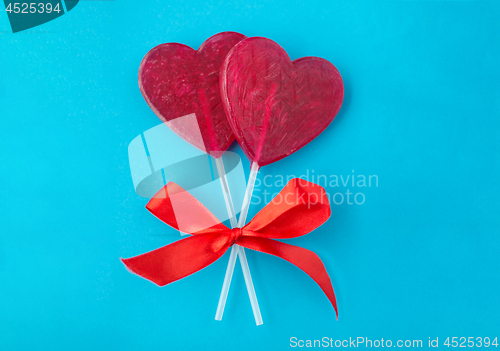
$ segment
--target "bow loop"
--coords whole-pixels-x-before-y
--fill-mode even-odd
[[[170,182],[158,191],[148,203],[146,207],[153,215],[168,225],[184,233],[193,234],[201,234],[219,232],[230,230],[216,218],[209,210],[187,191],[174,182]]]
[[[330,216],[330,205],[328,197],[323,187],[318,185],[298,178],[294,178],[288,182],[286,186],[278,193],[276,197],[259,212],[244,228],[253,232],[253,236],[280,239],[295,238],[309,233],[325,222]]]

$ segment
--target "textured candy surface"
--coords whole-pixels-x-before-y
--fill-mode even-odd
[[[337,114],[342,104],[344,92],[343,83],[340,74],[333,64],[323,59],[315,57],[306,57],[291,61],[286,52],[277,43],[265,38],[256,37],[246,39],[237,44],[228,54],[221,68],[221,94],[230,124],[241,147],[249,159],[261,166],[275,162],[293,153],[311,141],[327,127]]]
[[[229,125],[221,102],[219,82],[219,74],[221,65],[226,55],[233,46],[246,37],[241,34],[233,32],[224,32],[215,35],[206,40],[197,51],[183,44],[173,43],[162,44],[150,50],[142,60],[139,71],[139,87],[146,101],[156,115],[181,137],[200,149],[218,157],[226,150],[234,140],[234,136]]]

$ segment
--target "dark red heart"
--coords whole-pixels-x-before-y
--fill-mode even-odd
[[[162,44],[150,50],[142,60],[139,70],[139,87],[147,103],[160,119],[181,137],[200,149],[218,157],[226,150],[234,140],[234,136],[228,123],[220,97],[219,74],[221,65],[226,55],[233,46],[246,37],[241,34],[233,32],[224,32],[215,35],[206,40],[197,51],[183,44],[173,43]]]
[[[276,43],[266,38],[254,37],[239,42],[228,54],[221,68],[221,94],[228,118],[234,133],[241,147],[251,162],[255,162],[261,167],[277,161],[293,153],[317,137],[332,121],[341,107],[344,93],[343,83],[340,74],[333,64],[323,59],[315,57],[306,57],[291,61],[286,52]]]

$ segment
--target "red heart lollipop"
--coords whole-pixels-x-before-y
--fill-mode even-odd
[[[315,57],[306,57],[291,61],[286,52],[276,43],[266,38],[254,37],[239,42],[228,54],[221,68],[221,94],[230,124],[241,147],[252,163],[256,163],[260,167],[275,162],[293,153],[314,139],[327,127],[337,114],[342,104],[344,92],[342,78],[334,65],[323,59]]]
[[[224,32],[215,35],[206,40],[197,51],[183,44],[173,43],[162,44],[150,50],[142,60],[139,70],[139,87],[147,103],[160,119],[181,137],[200,149],[211,154],[215,157],[220,157],[233,141],[234,137],[226,117],[221,101],[219,83],[219,74],[221,65],[226,55],[233,46],[246,37],[241,34],[233,32]]]

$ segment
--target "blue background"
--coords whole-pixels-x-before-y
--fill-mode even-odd
[[[428,1],[312,2],[276,1],[272,4],[256,1],[226,2],[148,1],[119,1],[81,1],[69,14],[26,32],[11,34],[6,13],[0,13],[0,225],[0,348],[7,350],[115,350],[160,349],[275,350],[288,349],[290,336],[301,339],[365,337],[373,339],[422,339],[426,347],[428,337],[468,336],[500,336],[499,219],[500,45],[500,1]],[[332,206],[332,218],[313,234],[287,242],[314,250],[324,261],[338,297],[340,317],[337,322],[330,304],[316,284],[295,266],[272,256],[248,251],[248,257],[265,324],[256,328],[239,266],[237,266],[223,321],[215,322],[214,316],[228,255],[192,277],[162,288],[127,272],[118,258],[136,255],[177,240],[179,235],[152,216],[144,207],[148,200],[135,194],[128,164],[127,146],[134,137],[159,123],[139,92],[136,78],[140,61],[149,49],[163,42],[181,42],[197,48],[207,37],[224,30],[271,38],[284,47],[292,58],[317,55],[333,62],[344,77],[346,95],[343,107],[331,126],[311,144],[286,159],[262,169],[261,177],[267,174],[298,175],[314,169],[315,174],[378,175],[379,187],[364,188],[365,204]],[[250,216],[262,207],[252,206]]]

